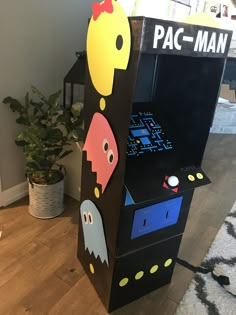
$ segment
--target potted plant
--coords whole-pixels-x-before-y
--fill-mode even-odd
[[[25,173],[29,183],[29,198],[30,196],[29,212],[34,216],[40,218],[49,218],[57,216],[63,212],[64,183],[65,167],[59,161],[72,152],[71,147],[72,143],[83,139],[82,121],[82,111],[73,109],[66,109],[61,106],[59,102],[61,91],[58,91],[47,98],[36,87],[32,86],[33,97],[31,98],[29,93],[26,94],[24,103],[10,96],[4,98],[3,103],[10,105],[11,110],[17,114],[16,122],[23,126],[22,130],[18,135],[15,141],[16,145],[22,148],[26,160]]]

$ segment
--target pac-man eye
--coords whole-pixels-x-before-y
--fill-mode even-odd
[[[108,155],[107,153],[107,158],[109,163],[112,164],[114,160],[114,155],[113,150],[109,150]]]
[[[83,212],[83,217],[85,225],[86,224],[88,224],[89,220],[88,214],[85,212]]]
[[[123,37],[120,35],[118,35],[116,41],[116,46],[117,50],[121,50],[121,49],[123,45]]]
[[[103,150],[106,154],[107,150],[108,152],[109,144],[107,139],[104,139],[103,144]]]
[[[88,212],[88,219],[90,224],[93,224],[93,217],[91,213],[92,212]]]

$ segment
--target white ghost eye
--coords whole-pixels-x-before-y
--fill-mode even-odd
[[[109,144],[106,138],[105,140],[104,138],[103,143],[103,151],[106,153],[107,152],[109,147]]]
[[[88,212],[88,219],[90,224],[93,224],[93,217],[91,213],[92,212]]]
[[[83,212],[83,219],[85,224],[88,224],[89,220],[88,215],[86,212]]]
[[[113,163],[114,159],[114,155],[113,150],[109,150],[107,156],[108,161],[111,165]]]

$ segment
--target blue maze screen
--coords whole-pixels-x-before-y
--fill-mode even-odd
[[[150,112],[139,112],[131,116],[131,120],[129,130],[128,143],[127,148],[127,152],[128,156],[138,156],[147,152],[153,152],[171,150],[174,148],[171,142],[165,134],[160,124],[156,122],[152,113]]]

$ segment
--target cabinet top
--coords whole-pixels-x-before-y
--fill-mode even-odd
[[[130,17],[133,42],[133,50],[137,50],[144,53],[155,54],[169,54],[190,56],[197,57],[203,57],[226,58],[228,53],[232,36],[232,31],[205,26],[177,22],[143,17]]]

